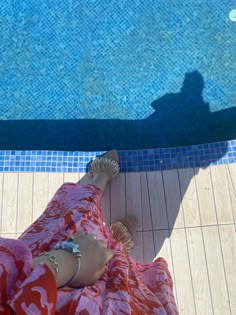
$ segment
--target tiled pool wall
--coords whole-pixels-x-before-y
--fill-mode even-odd
[[[174,148],[163,148],[143,150],[135,150],[119,151],[120,163],[121,172],[133,172],[150,171],[167,170],[180,168],[201,167],[206,167],[213,164],[226,164],[236,162],[236,140],[208,144],[204,144]],[[11,151],[0,151],[0,171],[3,172],[85,172],[88,162],[96,156],[103,154],[103,151],[89,152],[43,151]]]

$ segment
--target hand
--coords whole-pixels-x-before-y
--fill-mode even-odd
[[[69,286],[77,288],[92,285],[101,277],[104,272],[106,268],[106,263],[112,258],[113,254],[111,250],[106,248],[105,242],[101,240],[96,240],[92,235],[88,235],[81,233],[77,233],[73,235],[74,237],[74,243],[79,243],[80,247],[81,256],[80,261],[80,270],[77,277]],[[59,288],[64,286],[72,279],[76,272],[78,265],[78,261],[74,254],[70,253],[65,250],[51,250],[49,253],[55,256],[57,261],[59,265],[58,275],[46,256],[41,256],[34,258],[33,263],[35,269],[39,263],[44,263],[50,268],[54,275],[56,280],[57,287]]]
[[[105,241],[101,240],[96,240],[94,236],[84,234],[80,232],[73,235],[74,238],[73,243],[79,243],[80,247],[81,256],[80,261],[81,265],[79,273],[77,277],[70,286],[75,287],[81,287],[93,285],[98,279],[102,276],[106,269],[106,264],[113,256],[113,252],[109,249],[107,249]]]

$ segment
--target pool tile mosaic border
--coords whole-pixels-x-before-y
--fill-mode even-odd
[[[206,167],[212,164],[227,164],[236,162],[236,139],[232,141],[213,143],[174,148],[153,149],[143,150],[119,151],[121,172],[133,172],[150,171],[167,170],[179,168],[200,167]],[[103,151],[91,152],[76,152],[54,151],[0,151],[0,172],[85,172],[88,162],[96,156],[102,155]]]

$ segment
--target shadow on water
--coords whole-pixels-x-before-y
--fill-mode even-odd
[[[236,108],[227,109],[212,113],[209,108],[209,104],[204,101],[202,95],[204,87],[204,81],[198,70],[190,73],[186,73],[182,87],[179,93],[170,93],[152,102],[151,106],[156,111],[147,118],[142,120],[119,120],[115,119],[107,120],[93,120],[89,119],[79,120],[48,120],[0,121],[0,150],[51,150],[84,151],[104,151],[115,147],[119,150],[146,149],[165,147],[173,147],[214,142],[225,141],[214,154],[209,153],[208,159],[202,161],[201,167],[207,167],[211,163],[221,158],[228,150],[227,140],[236,139]],[[172,230],[179,212],[180,205],[191,179],[198,173],[199,169],[195,168],[192,172],[186,174],[179,193],[179,198],[174,206],[169,207],[167,202],[168,226],[161,228]],[[172,192],[176,191],[178,183],[172,183],[166,192],[167,198],[171,197]],[[163,237],[156,249],[158,253],[164,241]],[[154,210],[158,211],[158,207]]]
[[[204,143],[208,143],[228,140],[236,138],[236,107],[214,112],[210,112],[208,103],[204,102],[202,95],[204,84],[203,78],[198,71],[186,73],[182,88],[179,93],[170,93],[152,102],[151,106],[156,111],[144,120],[133,120],[105,119],[99,120],[93,119],[71,120],[10,120],[0,121],[0,150],[52,150],[81,151],[104,151],[113,148],[120,150],[145,149],[165,147],[172,147]]]

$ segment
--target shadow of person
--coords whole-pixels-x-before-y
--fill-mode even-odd
[[[162,147],[169,147],[176,146],[176,144],[182,143],[182,145],[187,145],[197,143],[205,143],[205,137],[210,132],[209,127],[209,118],[211,114],[208,102],[204,102],[202,94],[204,87],[204,81],[202,75],[197,71],[188,73],[186,72],[182,87],[179,93],[169,93],[151,103],[151,107],[156,111],[146,119],[147,124],[149,124],[150,129],[157,128],[159,129],[162,136]]]
[[[204,86],[204,81],[202,76],[198,70],[190,73],[186,73],[182,88],[179,93],[169,93],[152,102],[151,105],[154,108],[155,112],[145,119],[138,120],[104,119],[74,119],[52,120],[0,120],[0,150],[34,150],[95,151],[99,150],[104,151],[114,148],[121,150],[134,150],[156,148],[166,148],[192,145],[197,144],[224,141],[236,138],[236,107],[229,108],[215,112],[210,112],[209,104],[203,101],[202,93]],[[91,103],[91,111],[94,109]]]
[[[174,146],[176,142],[188,145],[190,143],[190,136],[193,143],[206,143],[208,138],[216,129],[217,123],[221,123],[220,114],[210,113],[209,103],[205,102],[202,95],[204,87],[204,81],[202,76],[198,70],[190,73],[186,73],[180,93],[169,93],[151,103],[151,105],[156,111],[146,119],[151,131],[155,124],[162,131],[163,137],[161,140],[163,145]],[[198,175],[200,168],[206,168],[211,164],[223,157],[228,150],[228,146],[227,142],[223,142],[215,147],[217,148],[212,152],[207,144],[194,147],[187,147],[184,152],[172,154],[172,159],[179,161],[175,164],[178,165],[183,155],[188,156],[189,160],[193,162],[193,155],[198,161],[199,167],[186,168],[181,170],[175,169],[161,172],[163,180],[160,185],[156,190],[163,190],[165,202],[160,205],[157,200],[156,209],[151,210],[160,213],[159,222],[156,222],[156,228],[160,230],[158,234],[158,239],[155,244],[156,255],[160,251],[166,239],[170,237],[174,228],[185,228],[187,223],[183,218],[183,211],[189,217],[188,209],[183,209],[182,202],[190,183],[194,177]],[[192,218],[197,215],[199,210],[197,209],[190,209]],[[149,260],[154,259],[150,255]],[[192,213],[196,210],[196,214]]]

